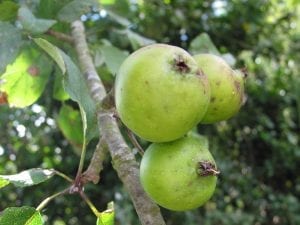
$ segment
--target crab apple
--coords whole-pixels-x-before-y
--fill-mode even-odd
[[[198,67],[196,62],[190,54],[181,48],[164,44],[154,44],[142,48],[130,55],[122,64],[117,74],[115,85],[115,100],[117,112],[122,122],[131,130],[140,137],[151,142],[165,142],[174,140],[180,138],[201,121],[208,107],[210,96],[210,91],[208,79]]]
[[[242,105],[244,96],[244,75],[241,73],[232,69],[221,57],[211,54],[199,54],[194,56],[194,58],[198,64],[207,76],[209,81],[210,85],[211,94],[210,103],[201,123],[208,123],[206,124],[217,122],[228,119],[234,116],[239,110]]]
[[[140,167],[140,177],[141,183],[145,191],[154,202],[165,208],[176,211],[183,211],[193,209],[202,205],[210,199],[214,192],[216,185],[218,172],[213,157],[210,153],[208,147],[208,142],[205,137],[192,134],[172,142],[162,143],[152,143],[143,156]]]

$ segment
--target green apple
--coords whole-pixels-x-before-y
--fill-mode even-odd
[[[142,159],[140,167],[140,177],[141,183],[145,191],[154,202],[165,208],[176,211],[183,211],[193,209],[202,205],[210,199],[214,192],[216,185],[218,171],[217,171],[215,162],[208,149],[208,140],[202,136],[189,135],[172,142],[162,143],[152,143],[145,152]]]
[[[203,73],[198,67],[196,62],[190,54],[181,48],[164,44],[154,44],[142,48],[130,55],[122,64],[118,72],[115,83],[115,100],[117,113],[124,124],[137,135],[146,140],[153,142],[165,142],[174,140],[180,138],[201,121],[208,107],[210,96],[210,89],[207,77]]]
[[[233,70],[221,57],[211,54],[199,54],[194,56],[194,58],[198,64],[198,65],[204,72],[207,76],[209,80],[211,92],[210,105],[209,103],[208,109],[203,118],[201,123],[212,123],[228,119],[235,115],[239,110],[242,105],[243,101],[244,93],[244,77],[242,73]]]

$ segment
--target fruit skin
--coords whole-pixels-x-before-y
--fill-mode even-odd
[[[154,143],[149,146],[142,159],[140,167],[140,177],[141,183],[145,191],[153,201],[165,208],[176,211],[182,211],[196,208],[202,205],[210,199],[215,189],[217,178],[214,174],[204,174],[205,170],[200,167],[200,162],[209,163],[215,167],[215,162],[208,149],[208,144],[207,139],[201,136],[189,135],[187,136],[172,142],[164,143]]]
[[[242,73],[232,70],[230,66],[220,57],[215,55],[209,54],[199,54],[194,56],[194,58],[198,64],[207,76],[209,80],[211,90],[211,94],[210,103],[207,111],[201,122],[202,123],[212,123],[217,122],[228,119],[235,115],[239,110],[242,105],[243,101],[244,93],[244,77]]]
[[[130,55],[122,64],[117,75],[115,86],[115,96],[116,108],[119,116],[123,123],[137,135],[146,140],[153,142],[165,142],[174,140],[183,136],[198,123],[199,123],[207,109],[210,96],[210,90],[207,78],[198,67],[192,56],[184,50],[177,47],[164,44],[154,44],[142,48]]]

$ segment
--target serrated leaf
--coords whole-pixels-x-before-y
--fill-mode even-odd
[[[124,60],[129,56],[128,52],[121,51],[121,50],[111,45],[105,45],[100,48],[103,56],[104,61],[109,71],[114,75],[118,72],[119,68]]]
[[[99,6],[99,4],[97,0],[84,0],[86,1],[78,0],[73,0],[73,1],[64,6],[59,12],[58,15],[58,19],[64,22],[72,22],[80,18],[80,16],[89,12],[90,12],[93,7],[96,8],[100,7]]]
[[[108,205],[107,210],[106,210],[102,212],[101,213],[98,217],[96,225],[114,225],[114,219],[115,215],[113,202],[110,202]]]
[[[26,206],[22,206],[24,207],[12,207],[5,209],[2,213],[0,217],[0,224],[3,225],[41,225],[43,224],[43,220],[41,215],[39,211],[38,211],[34,208]]]
[[[25,107],[30,105],[34,103],[41,95],[44,89],[50,73],[52,69],[52,67],[47,57],[42,53],[38,51],[34,48],[27,48],[22,51],[13,64],[7,66],[6,71],[0,78],[0,92],[6,93],[9,105],[16,107]]]
[[[217,55],[221,55],[220,54],[218,50],[212,41],[207,33],[202,33],[199,35],[191,41],[190,47],[189,50],[194,56],[194,54],[205,53],[209,53]]]
[[[76,152],[80,154],[83,143],[83,128],[82,124],[81,115],[79,111],[74,109],[70,106],[66,105],[63,105],[60,109],[58,116],[56,119],[59,127],[66,138],[75,148]]]
[[[88,124],[83,124],[83,127],[87,126],[86,141],[87,144],[90,140],[98,135],[98,127],[96,115],[96,106],[89,93],[87,85],[80,71],[68,55],[61,51],[60,51],[66,65],[67,71],[66,75],[64,77],[64,85],[66,92],[70,95],[71,99],[77,102],[82,110],[85,112],[85,115],[82,114],[82,116],[86,116],[86,118],[81,118]]]
[[[24,6],[23,6],[19,9],[18,13],[18,17],[20,22],[24,29],[28,31],[33,34],[40,34],[45,32],[56,23],[56,20],[44,19],[40,19],[36,18],[28,8]]]
[[[46,40],[41,38],[35,38],[33,39],[36,44],[43,49],[46,53],[50,55],[51,57],[57,64],[61,70],[63,74],[66,72],[66,67],[63,59],[60,53],[58,48]]]
[[[0,187],[1,185],[1,184],[5,184],[5,181],[13,184],[18,187],[25,187],[35,185],[43,182],[49,179],[54,175],[55,175],[55,171],[53,170],[37,168],[33,168],[35,169],[31,169],[23,171],[17,174],[11,175],[0,175]]]
[[[139,48],[147,45],[154,44],[155,42],[154,40],[147,38],[130,30],[126,30],[126,33],[133,48],[133,49],[137,49]]]
[[[4,1],[0,3],[0,20],[5,21],[10,21],[14,20],[17,16],[17,12],[19,7],[15,2],[11,1]]]
[[[1,22],[0,20],[0,74],[2,74],[5,70],[6,66],[10,63],[14,61],[14,60],[17,56],[19,51],[22,44],[21,31],[14,27],[14,26],[7,22]]]

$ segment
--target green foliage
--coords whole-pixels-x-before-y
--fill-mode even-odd
[[[18,14],[18,18],[20,22],[23,27],[23,29],[31,33],[32,34],[38,34],[46,32],[49,28],[53,26],[56,22],[55,20],[51,20],[41,19],[36,18],[27,7],[21,6],[23,7],[19,8]]]
[[[0,187],[3,187],[10,183],[14,184],[18,187],[25,187],[35,185],[43,182],[52,177],[55,173],[55,171],[51,170],[37,168],[35,169],[31,169],[24,171],[21,172],[17,174],[11,175],[0,175]]]
[[[40,97],[44,90],[47,81],[52,69],[52,66],[44,54],[36,49],[29,46],[22,50],[22,51],[12,64],[8,65],[5,72],[1,77],[2,84],[0,87],[0,91],[6,93],[8,97],[8,102],[10,106],[19,107],[24,107],[28,106],[32,104]]]
[[[1,51],[0,58],[0,73],[4,72],[7,65],[8,64],[12,62],[18,54],[20,48],[22,44],[21,36],[21,32],[19,30],[9,23],[0,21],[0,31],[1,29],[0,38],[0,53]]]
[[[66,71],[66,67],[61,54],[60,53],[58,48],[57,47],[53,45],[49,42],[48,41],[41,38],[36,38],[32,40],[40,47],[47,53],[51,56],[51,57],[57,64],[61,70],[61,71],[63,75]]]
[[[97,222],[96,224],[99,225],[114,225],[114,221],[115,215],[113,202],[110,202],[107,207],[108,209],[103,212],[102,211],[98,217]]]
[[[6,1],[2,1],[0,4],[0,20],[3,21],[12,21],[16,18],[17,14],[17,13],[19,6],[17,3],[7,0]]]
[[[58,13],[58,19],[65,22],[71,22],[75,20],[80,18],[80,16],[87,13],[91,11],[91,8],[99,6],[98,5],[98,1],[96,0],[88,0],[84,1],[78,0],[74,0],[64,6]]]
[[[82,122],[79,110],[76,110],[71,107],[67,105],[63,105],[60,109],[59,113],[56,119],[59,127],[67,140],[73,145],[76,152],[80,153],[82,148],[83,142],[83,131]]]
[[[42,225],[43,223],[42,217],[38,211],[31,207],[25,206],[19,208],[15,207],[7,208],[0,217],[0,224],[3,225],[11,225],[13,220],[14,225],[15,224],[20,225]]]
[[[248,71],[245,104],[235,118],[212,125],[198,125],[198,132],[209,137],[210,147],[220,171],[216,192],[212,199],[202,208],[182,213],[178,213],[162,210],[167,224],[244,225],[267,225],[271,224],[296,225],[300,223],[300,179],[297,171],[300,161],[299,137],[300,125],[299,53],[300,49],[300,9],[298,1],[292,0],[283,2],[278,0],[266,1],[184,1],[180,0],[164,1],[101,1],[100,9],[90,7],[99,1],[55,0],[21,1],[25,8],[17,1],[0,1],[0,93],[7,92],[9,103],[23,108],[11,108],[1,101],[0,110],[0,174],[16,174],[29,168],[54,168],[70,175],[75,175],[79,159],[73,152],[74,147],[59,124],[59,114],[66,106],[71,107],[70,116],[74,113],[78,124],[78,113],[80,108],[86,113],[87,139],[91,140],[88,146],[87,159],[90,158],[96,142],[93,138],[96,134],[97,126],[95,112],[78,67],[73,48],[70,44],[44,33],[50,28],[54,31],[69,33],[71,27],[66,23],[81,17],[84,20],[90,49],[97,61],[97,67],[108,91],[113,85],[113,76],[126,54],[146,44],[160,42],[177,45],[196,53],[206,51],[218,53],[223,57],[231,53],[235,58],[229,57],[232,62],[236,61],[236,68],[246,67]],[[0,190],[0,209],[8,208],[1,213],[0,224],[10,224],[18,217],[24,225],[34,215],[42,225],[39,213],[33,208],[9,208],[24,205],[37,206],[43,199],[65,188],[67,184],[59,178],[53,177],[50,181],[36,186],[20,188],[8,184],[8,180],[0,180]],[[120,183],[110,164],[105,163],[105,168],[101,175],[100,185],[87,185],[85,191],[93,201],[98,209],[106,209],[107,202],[114,200],[115,204],[116,224],[126,225],[139,223],[129,196]],[[44,224],[96,224],[97,219],[86,206],[75,196],[63,196],[52,202],[47,209]],[[24,45],[31,41],[28,36],[37,38],[39,45],[49,56],[42,53],[38,46],[32,44],[29,49]],[[73,134],[78,134],[82,132],[76,124]],[[18,73],[13,71],[14,66],[22,64]],[[41,74],[35,78],[30,75],[37,73],[36,66]],[[108,40],[110,45],[104,45],[99,40]],[[67,124],[70,117],[64,116],[63,123]],[[141,142],[145,149],[149,143]],[[53,66],[53,59],[59,66]],[[18,10],[21,17],[17,20]]]

